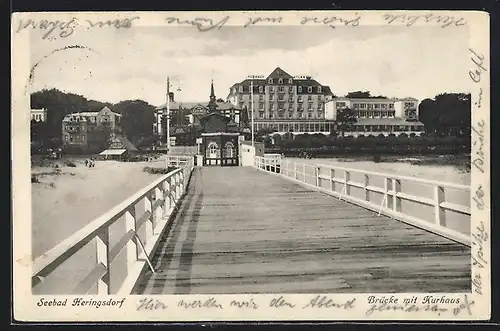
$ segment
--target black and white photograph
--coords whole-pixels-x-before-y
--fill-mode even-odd
[[[477,319],[489,315],[489,58],[488,16],[472,12],[310,12],[25,13],[12,19],[13,55],[18,54],[13,69],[13,164],[23,164],[14,174],[14,265],[24,274],[16,280],[23,297],[22,315],[39,320],[63,314],[65,319],[106,318],[163,320],[167,311],[183,320],[260,318],[303,319],[312,316],[322,319],[348,318],[415,319]]]

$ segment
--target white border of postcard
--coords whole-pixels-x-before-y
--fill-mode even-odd
[[[246,25],[251,18],[254,24],[267,25],[301,25],[301,17],[315,15],[320,23],[335,17],[334,21],[340,24],[363,25],[404,25],[409,27],[428,25],[446,28],[467,24],[470,30],[469,49],[482,57],[482,65],[486,72],[478,67],[471,59],[470,66],[462,68],[471,77],[472,111],[472,128],[481,128],[482,136],[473,129],[471,159],[479,158],[483,165],[484,172],[473,166],[471,172],[472,291],[468,293],[420,293],[376,294],[391,298],[401,303],[405,299],[416,297],[421,304],[426,296],[431,295],[435,298],[459,299],[459,303],[442,303],[431,305],[418,304],[415,308],[406,311],[396,304],[385,309],[374,309],[368,302],[369,294],[328,294],[323,302],[331,304],[313,308],[306,305],[317,295],[270,295],[176,295],[154,296],[52,296],[48,299],[68,300],[67,306],[38,307],[41,296],[31,295],[31,207],[29,133],[30,94],[26,91],[30,76],[29,57],[29,28],[17,32],[18,21],[28,19],[67,22],[74,18],[82,23],[87,19],[106,21],[118,19],[137,18],[130,21],[130,28],[145,26],[166,26],[165,17],[174,14],[162,12],[50,13],[14,13],[12,20],[12,120],[13,224],[14,318],[19,321],[79,321],[159,321],[314,320],[485,320],[491,317],[490,205],[490,148],[489,144],[490,122],[490,76],[489,14],[485,12],[389,11],[346,11],[336,12],[319,11],[309,12],[175,12],[176,17],[191,20],[196,17],[212,18],[216,23],[229,15],[228,25]],[[213,297],[223,308],[183,308],[176,305],[179,300],[205,300]],[[104,304],[100,306],[71,306],[75,300],[103,300]],[[230,305],[232,300],[251,300],[259,307],[240,308]],[[479,205],[472,199],[478,190],[484,191],[483,205]],[[137,309],[143,300],[149,301],[151,309]],[[290,305],[270,306],[279,298]]]

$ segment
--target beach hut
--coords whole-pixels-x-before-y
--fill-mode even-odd
[[[134,155],[138,150],[125,136],[117,135],[110,140],[109,148],[103,151],[99,155],[106,160],[122,160],[131,155]]]

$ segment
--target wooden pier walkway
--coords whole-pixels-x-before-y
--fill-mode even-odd
[[[172,221],[171,227],[161,240],[152,260],[156,273],[146,270],[139,279],[133,294],[298,293],[451,292],[471,291],[470,248],[426,231],[389,218],[279,177],[250,167],[198,167],[194,171],[185,197]]]

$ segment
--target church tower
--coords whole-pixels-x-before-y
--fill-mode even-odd
[[[210,100],[208,105],[209,111],[209,112],[213,112],[216,111],[217,106],[216,101],[216,97],[214,92],[213,79],[211,83],[211,87]]]

